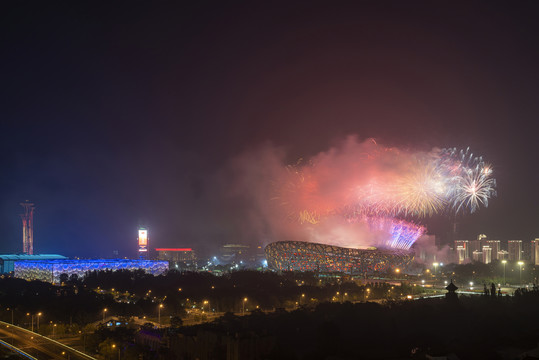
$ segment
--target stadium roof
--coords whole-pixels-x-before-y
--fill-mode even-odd
[[[0,260],[6,261],[33,260],[46,260],[63,259],[67,259],[67,257],[61,255],[55,254],[39,254],[35,255],[21,254],[0,254]]]

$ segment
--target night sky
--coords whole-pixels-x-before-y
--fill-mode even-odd
[[[242,5],[225,2],[130,2],[107,4],[92,2],[5,2],[0,5],[1,83],[0,129],[1,163],[0,254],[22,251],[21,202],[28,199],[36,204],[34,250],[38,253],[59,253],[70,256],[111,256],[114,249],[122,256],[135,256],[137,226],[148,226],[152,247],[192,246],[205,252],[222,243],[264,241],[247,237],[238,228],[249,209],[229,199],[222,199],[215,185],[233,159],[268,145],[285,150],[288,162],[313,156],[349,135],[407,149],[429,150],[434,147],[469,147],[493,164],[499,192],[488,208],[461,220],[461,237],[470,238],[485,232],[490,238],[530,240],[539,236],[539,179],[536,123],[539,117],[539,3],[534,1],[504,2],[470,2],[367,1],[350,3],[314,2],[299,5],[271,2]]]

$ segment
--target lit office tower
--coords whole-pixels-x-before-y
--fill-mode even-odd
[[[462,264],[465,262],[466,258],[466,249],[462,246],[457,246],[456,249],[457,258],[458,264]]]
[[[33,255],[33,213],[35,208],[33,204],[27,201],[19,204],[24,208],[24,212],[21,216],[23,228],[23,254]]]
[[[508,260],[508,251],[504,250],[499,250],[497,256],[498,260]]]
[[[522,250],[522,241],[520,240],[508,240],[508,245],[509,261],[519,261],[521,260]]]
[[[498,253],[501,249],[500,240],[487,240],[486,243],[492,250],[492,260],[497,260],[498,258]]]
[[[468,243],[468,254],[473,254],[475,251],[480,252],[481,252],[482,248],[481,240],[477,239],[479,240],[470,240]]]
[[[473,251],[472,256],[473,254],[473,261],[482,262],[483,258],[483,253],[480,251]]]
[[[492,253],[493,251],[491,247],[489,246],[483,246],[482,249],[482,262],[486,264],[487,264],[491,263],[492,259]]]
[[[539,265],[539,239],[536,239],[531,241],[531,264],[538,265]]]
[[[469,247],[468,240],[455,240],[454,245],[455,243],[454,248],[456,249],[459,261],[459,263],[463,263],[464,261],[470,257]],[[459,253],[459,247],[461,247],[460,251]]]

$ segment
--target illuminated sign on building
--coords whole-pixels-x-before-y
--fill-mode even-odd
[[[146,255],[148,251],[148,230],[144,229],[139,229],[138,234],[138,247],[139,255],[143,256],[147,256]]]

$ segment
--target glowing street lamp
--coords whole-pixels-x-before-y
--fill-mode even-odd
[[[522,288],[522,267],[524,263],[521,261],[519,261],[518,264],[520,268],[520,272],[519,270],[520,276],[520,285]]]
[[[210,307],[209,302],[208,300],[204,300],[203,302],[203,306],[204,305],[208,305],[208,312],[210,312]],[[204,310],[204,306],[203,307],[203,312]]]
[[[32,323],[31,327],[31,331],[33,331],[33,316],[31,316],[31,323]],[[30,313],[26,313],[26,316],[30,316]]]
[[[102,321],[104,324],[105,320],[105,315],[108,310],[109,309],[105,308],[103,310],[103,321]]]
[[[506,284],[506,268],[507,260],[502,260],[503,268],[504,285]]]
[[[245,304],[248,300],[247,297],[245,297],[242,302],[242,314],[245,315]]]
[[[118,360],[120,360],[120,347],[118,347]],[[116,344],[112,344],[112,349],[115,349],[116,348]]]
[[[40,311],[39,314],[38,312],[36,316],[37,318],[37,329],[39,332],[39,319],[42,314]]]
[[[159,304],[158,309],[158,323],[160,327],[161,325],[161,318],[160,314],[161,308],[165,307],[162,305],[164,304]]]
[[[7,311],[10,311],[11,309],[11,321],[12,319],[11,323],[13,326],[14,322],[14,309],[12,308],[7,308]]]
[[[435,276],[437,272],[437,268],[439,264],[440,263],[435,262],[433,264],[434,270],[434,274]]]

